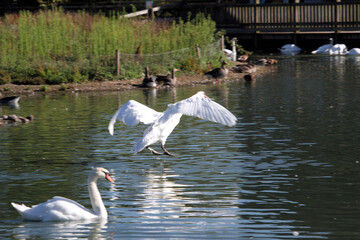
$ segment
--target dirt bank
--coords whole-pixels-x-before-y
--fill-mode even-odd
[[[141,79],[110,81],[93,82],[89,82],[78,84],[49,85],[18,85],[10,84],[0,85],[0,91],[4,97],[16,94],[19,95],[33,94],[36,93],[40,94],[57,92],[72,91],[70,92],[77,91],[81,92],[90,91],[103,91],[126,90],[140,88],[137,85],[141,84],[142,78]],[[207,78],[201,75],[183,76],[185,75],[177,77],[177,86],[189,86],[194,85],[205,84],[213,82],[214,80],[207,79]],[[221,81],[228,81],[239,80],[244,81],[242,77],[246,74],[240,73],[234,73],[230,72],[227,78]],[[256,77],[261,74],[264,74],[269,71],[272,67],[266,66],[257,66],[257,70],[255,74],[252,74]]]

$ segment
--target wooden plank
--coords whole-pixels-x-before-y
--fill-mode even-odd
[[[149,13],[148,9],[144,10],[143,10],[128,14],[126,14],[122,17],[128,18],[137,17],[137,16],[146,15]],[[162,10],[161,7],[156,7],[152,8],[153,12],[156,12]]]

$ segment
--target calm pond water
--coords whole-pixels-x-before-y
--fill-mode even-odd
[[[271,73],[260,76],[254,84],[245,84],[242,80],[222,84],[179,88],[172,90],[132,90],[134,91],[23,96],[18,109],[0,105],[0,114],[35,115],[35,120],[28,124],[0,127],[0,192],[0,239],[156,239],[160,238],[175,239],[304,239],[359,239],[360,199],[359,155],[360,99],[360,57],[328,57],[298,56],[294,57],[280,57],[278,66],[271,67]],[[238,124],[231,128],[185,116],[167,141],[167,149],[179,156],[153,156],[147,150],[134,155],[130,152],[133,140],[141,136],[145,126],[141,125],[134,127],[117,126],[113,137],[106,131],[109,120],[118,107],[130,99],[134,99],[160,111],[164,110],[168,103],[187,98],[200,90],[206,91],[207,95],[233,112],[238,118]],[[30,205],[39,203],[55,196],[68,197],[90,208],[86,182],[91,166],[102,166],[113,172],[114,184],[99,179],[98,184],[110,218],[105,222],[76,222],[56,223],[24,222],[10,205],[11,201]]]

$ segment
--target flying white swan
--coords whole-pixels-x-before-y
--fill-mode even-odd
[[[168,109],[163,112],[158,112],[134,100],[131,100],[126,103],[115,113],[110,122],[108,128],[110,134],[113,135],[114,131],[114,124],[116,120],[121,121],[128,126],[134,126],[140,123],[151,124],[145,131],[142,138],[136,141],[132,149],[135,153],[142,151],[145,148],[149,149],[153,154],[160,155],[160,154],[173,155],[166,150],[164,146],[168,136],[170,135],[174,128],[178,125],[183,114],[190,116],[198,117],[207,120],[229,126],[235,126],[237,119],[233,114],[224,107],[208,98],[204,92],[200,91],[191,97],[173,104],[168,104]],[[160,153],[148,146],[160,142],[164,153]]]
[[[111,182],[115,182],[111,178],[108,170],[104,168],[98,167],[97,168],[93,168],[89,175],[88,180],[88,189],[92,206],[93,208],[93,212],[85,208],[85,207],[74,201],[63,197],[56,196],[46,202],[30,207],[25,206],[24,204],[20,205],[12,202],[12,205],[19,213],[25,220],[36,221],[68,221],[77,220],[100,219],[106,219],[108,215],[105,207],[102,200],[100,193],[96,184],[97,178],[104,178]]]

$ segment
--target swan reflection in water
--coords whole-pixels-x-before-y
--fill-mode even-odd
[[[82,238],[87,239],[97,239],[102,240],[108,239],[109,234],[107,228],[107,219],[100,219],[98,220],[70,221],[64,222],[21,222],[17,227],[13,229],[13,235],[15,239],[37,239],[41,238],[52,239],[67,239],[69,240]]]
[[[185,201],[182,197],[182,193],[186,185],[178,184],[169,179],[179,177],[178,175],[172,174],[166,174],[165,171],[169,171],[169,169],[164,169],[164,172],[159,176],[155,170],[154,172],[150,171],[148,175],[147,174],[146,186],[143,190],[144,191],[141,197],[144,199],[141,202],[142,208],[141,215],[145,218],[159,219],[160,218],[178,218],[182,212],[189,210],[192,207],[188,207],[185,205]]]
[[[190,185],[176,182],[177,180],[182,178],[182,176],[177,174],[168,168],[164,168],[161,172],[156,169],[150,169],[147,174],[144,188],[142,193],[139,193],[137,198],[142,200],[138,201],[140,211],[138,212],[141,216],[141,218],[150,219],[172,219],[183,218],[192,223],[192,218],[200,216],[214,217],[225,216],[236,221],[239,219],[239,210],[238,206],[239,202],[238,193],[239,189],[236,185],[232,192],[231,187],[227,190],[228,196],[217,196],[213,194],[213,189],[204,191],[195,185]]]

